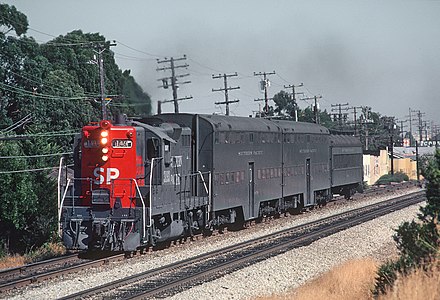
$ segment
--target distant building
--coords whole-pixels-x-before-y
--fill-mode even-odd
[[[379,150],[381,151],[369,152],[365,152],[363,156],[364,174],[364,181],[369,185],[373,185],[382,175],[388,174],[389,170],[389,164],[390,166],[389,160],[390,160],[386,150]]]
[[[391,162],[389,150],[387,149],[374,152],[364,152],[363,158],[364,172],[364,181],[369,185],[373,185],[382,176],[391,172]],[[401,172],[407,174],[410,180],[417,180],[417,172],[416,151],[415,147],[394,147],[393,152],[393,160],[394,172]],[[418,147],[419,157],[424,156],[433,156],[437,147],[432,146],[430,147]]]

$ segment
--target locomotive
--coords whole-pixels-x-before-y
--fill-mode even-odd
[[[193,114],[162,114],[140,120],[129,120],[120,117],[113,123],[107,120],[84,126],[74,145],[74,178],[66,184],[60,212],[60,223],[63,241],[68,249],[124,251],[131,252],[199,233],[209,233],[227,226],[243,224],[247,221],[324,204],[332,199],[333,194],[342,194],[348,199],[363,182],[362,148],[359,139],[349,136],[331,135],[328,129],[317,124],[260,118]]]

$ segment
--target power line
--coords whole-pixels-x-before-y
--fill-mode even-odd
[[[204,68],[218,73],[222,73],[223,72],[216,69],[210,67],[200,63],[200,62],[197,61],[193,59],[189,58],[189,60]]]
[[[56,170],[60,168],[57,166],[55,167],[48,167],[32,169],[15,170],[11,171],[0,171],[0,174],[10,174],[17,173],[32,172],[48,170]],[[67,167],[71,167],[74,165],[67,165]]]
[[[275,73],[275,71],[271,72],[267,72],[269,73],[264,72],[260,72],[258,73],[254,72],[254,76],[263,76],[263,80],[260,81],[260,87],[263,91],[264,89],[264,99],[254,99],[254,101],[265,101],[264,113],[266,116],[269,112],[269,108],[268,101],[274,98],[268,98],[268,88],[270,84],[269,79],[268,81],[267,76],[276,74]]]
[[[1,131],[0,134],[5,134],[29,122],[32,118],[31,114],[29,114],[27,115],[15,123],[11,125],[4,129],[4,131]]]
[[[304,85],[303,83],[299,83],[301,84],[294,86],[296,85],[290,84],[288,86],[284,85],[284,88],[292,88],[292,93],[290,94],[293,104],[294,114],[295,120],[297,123],[298,119],[298,114],[297,109],[298,111],[298,106],[296,102],[296,96],[297,94],[301,94],[304,95],[304,93],[299,93],[295,92],[295,87],[303,87]],[[278,76],[284,80],[281,76],[278,75]]]
[[[39,155],[35,155],[19,156],[0,156],[0,159],[11,159],[28,158],[33,158],[48,157],[52,156],[69,155],[74,153],[72,152],[64,152],[62,153],[44,154]]]
[[[323,97],[321,96],[315,96],[313,97],[308,97],[300,99],[301,100],[310,100],[314,99],[313,112],[314,110],[314,123],[318,124],[320,123],[318,109],[318,104],[317,99],[319,99]]]
[[[229,90],[233,90],[240,89],[240,87],[239,86],[233,87],[228,87],[227,84],[227,78],[230,77],[234,77],[238,76],[237,72],[233,73],[235,74],[225,74],[227,73],[216,75],[212,75],[212,79],[216,79],[223,78],[224,82],[224,88],[216,89],[212,89],[212,92],[221,91],[223,91],[225,96],[225,101],[221,102],[215,102],[216,105],[226,104],[226,115],[229,116],[229,104],[232,103],[238,103],[239,101],[238,99],[230,101],[228,98],[228,92]]]
[[[340,131],[341,129],[342,131],[343,120],[345,124],[345,122],[347,118],[348,113],[344,113],[343,115],[342,111],[346,111],[350,108],[346,107],[350,104],[349,103],[345,103],[341,104],[331,104],[331,111],[334,112],[336,111],[337,113],[330,114],[334,116],[334,121],[338,121]]]
[[[58,132],[51,132],[36,134],[13,135],[9,136],[4,136],[0,137],[0,141],[5,140],[17,140],[33,138],[38,137],[46,137],[65,136],[74,135],[78,134],[78,131],[72,132],[64,132],[60,131]]]
[[[35,83],[39,85],[43,84],[43,82],[34,80],[35,79],[41,79],[31,75],[29,74],[25,74],[28,76],[24,76],[20,74],[14,72],[7,68],[3,66],[0,67],[9,73],[24,79],[30,82]],[[64,91],[64,90],[52,85],[48,85],[45,81],[44,85],[45,87],[49,87],[57,91]],[[85,95],[96,96],[96,95],[84,92]],[[55,75],[56,78],[61,79],[60,77]],[[58,97],[60,96],[50,95],[54,97]],[[33,77],[34,79],[29,78],[29,77]]]
[[[129,49],[140,53],[145,54],[149,56],[157,57],[158,58],[163,57],[163,55],[152,54],[152,53],[147,52],[139,50],[125,44],[118,40],[114,40],[114,42],[119,44]]]
[[[178,78],[182,78],[190,75],[188,73],[184,74],[176,75],[176,69],[183,68],[187,68],[189,65],[186,63],[182,65],[175,65],[175,61],[182,61],[187,59],[186,55],[183,55],[183,57],[177,58],[172,57],[169,59],[166,58],[162,60],[157,60],[157,64],[165,64],[169,63],[169,66],[155,69],[159,71],[171,70],[171,76],[158,79],[158,81],[162,81],[162,85],[158,87],[161,88],[168,89],[170,83],[172,89],[173,95],[173,99],[171,100],[158,101],[158,114],[162,113],[161,112],[161,103],[173,102],[174,104],[175,113],[179,113],[178,102],[184,100],[192,99],[192,96],[182,98],[178,98],[177,93],[178,86]],[[184,82],[179,82],[179,84],[187,84],[192,82],[190,81],[182,81]]]
[[[41,99],[52,100],[88,100],[89,98],[85,96],[77,97],[69,97],[44,94],[33,92],[28,91],[24,89],[16,87],[6,84],[0,82],[0,86],[5,90],[15,93],[20,93],[25,96],[30,96]]]

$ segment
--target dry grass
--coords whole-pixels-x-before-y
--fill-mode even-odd
[[[38,249],[32,252],[25,255],[9,255],[0,259],[0,270],[3,269],[18,267],[23,265],[42,260],[47,259],[54,257],[60,256],[66,253],[66,249],[62,244],[58,243],[48,242]]]
[[[284,299],[307,300],[319,299],[334,300],[351,300],[374,299],[372,292],[374,287],[378,263],[369,259],[355,260],[349,261],[342,265],[337,267],[322,275],[318,278],[299,288],[283,295],[276,295],[268,297],[259,297],[258,300],[280,300]],[[440,299],[440,259],[433,263],[431,268],[426,272],[421,269],[416,270],[407,276],[400,276],[393,287],[384,295],[379,296],[376,300],[435,300]]]
[[[258,298],[260,300],[267,300],[296,299],[301,300],[320,299],[333,300],[372,299],[372,295],[371,291],[374,286],[376,273],[378,265],[376,262],[370,259],[348,261],[342,265],[338,266],[305,285],[287,294],[268,297]]]
[[[7,256],[0,259],[0,271],[1,269],[5,269],[21,266],[29,262],[28,260],[25,256],[17,255],[10,255],[12,256]]]
[[[440,261],[436,261],[428,272],[418,269],[405,277],[399,277],[391,290],[387,291],[387,294],[377,298],[380,300],[413,300],[440,299]]]

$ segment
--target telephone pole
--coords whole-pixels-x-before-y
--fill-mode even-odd
[[[229,116],[229,104],[232,103],[236,103],[240,101],[238,99],[230,101],[229,102],[228,95],[228,91],[231,90],[240,89],[240,87],[239,86],[235,87],[228,87],[227,84],[227,78],[230,77],[234,77],[238,76],[237,72],[233,73],[235,74],[226,74],[212,75],[212,79],[224,78],[224,88],[216,89],[212,89],[212,92],[223,91],[225,96],[225,101],[223,102],[216,102],[214,103],[218,105],[225,104],[226,106],[226,115]]]
[[[276,74],[274,70],[273,72],[265,73],[267,72],[260,72],[258,73],[254,72],[254,76],[263,76],[263,80],[261,81],[260,82],[262,88],[264,88],[264,99],[256,99],[253,101],[265,101],[265,105],[264,110],[265,115],[267,115],[269,112],[269,108],[268,101],[272,99],[271,97],[269,100],[268,95],[269,80],[267,78],[268,75],[272,75]]]
[[[99,68],[100,82],[100,92],[101,104],[102,120],[106,120],[108,116],[107,117],[105,90],[105,83],[104,81],[105,75],[103,59],[102,55],[104,51],[109,49],[109,47],[114,46],[116,46],[116,43],[115,43],[96,42],[90,46],[94,48],[93,50],[97,55],[97,61],[90,61],[94,64],[97,64]],[[89,45],[84,46],[86,47],[90,47]]]
[[[166,100],[158,102],[158,109],[161,108],[161,103],[174,102],[174,107],[175,113],[179,113],[178,101],[186,100],[188,99],[192,99],[192,96],[182,98],[178,98],[177,93],[177,89],[179,88],[179,84],[187,84],[192,82],[190,81],[178,82],[178,78],[181,78],[189,76],[189,73],[185,74],[177,75],[175,70],[179,68],[187,68],[189,65],[186,63],[182,65],[176,65],[175,62],[180,61],[187,60],[186,55],[183,55],[183,57],[177,58],[172,57],[169,59],[165,58],[164,60],[157,60],[157,64],[161,64],[165,63],[170,65],[169,66],[155,69],[159,71],[171,70],[171,76],[158,79],[158,81],[162,81],[162,85],[158,87],[161,88],[168,89],[170,83],[172,88],[173,96],[173,100]]]
[[[294,113],[294,117],[296,122],[298,121],[298,114],[297,109],[298,111],[298,106],[296,102],[296,95],[299,94],[305,94],[303,93],[296,93],[295,91],[295,87],[302,87],[303,85],[303,83],[299,83],[301,84],[295,86],[295,85],[292,84],[287,86],[285,85],[284,84],[284,88],[289,89],[287,88],[292,88],[292,92],[291,97],[293,104]]]
[[[354,122],[354,136],[355,136],[359,135],[357,133],[357,109],[362,109],[362,106],[354,106],[349,108],[348,109],[348,110],[352,109],[353,110],[354,120],[353,118]]]
[[[343,117],[342,110],[346,111],[350,108],[347,108],[345,107],[349,105],[349,103],[346,103],[342,104],[331,104],[331,110],[332,112],[336,111],[339,113],[332,113],[332,114],[334,117],[334,122],[336,118],[338,120],[339,128],[341,131],[342,129],[342,125]],[[344,117],[348,114],[344,113]],[[341,108],[344,107],[344,109]]]
[[[317,99],[319,99],[323,97],[320,95],[318,96],[303,98],[299,99],[302,100],[314,100],[313,110],[314,112],[314,123],[318,124],[320,123],[318,109],[318,104]]]
[[[418,120],[419,134],[420,142],[422,142],[423,138],[423,123],[422,116],[426,115],[424,114],[426,113],[423,113],[419,110],[417,113]]]
[[[409,121],[407,120],[395,120],[401,123],[400,124],[399,136],[401,136],[401,143],[403,147],[404,145],[404,136],[405,138],[404,132],[405,132],[404,128],[407,127],[407,126],[403,124]]]

